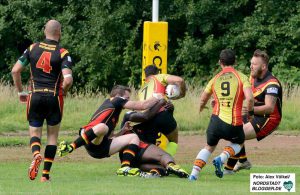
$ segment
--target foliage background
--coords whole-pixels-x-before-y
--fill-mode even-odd
[[[127,84],[137,87],[140,83],[141,71],[143,22],[151,20],[151,12],[152,0],[34,0],[0,0],[0,79],[11,82],[10,69],[25,49],[32,43],[43,39],[43,26],[48,19],[55,18],[63,24],[63,36],[60,44],[68,49],[76,64],[73,69],[75,80],[73,90],[107,90],[116,83],[121,84]],[[218,68],[217,63],[219,51],[225,48],[232,48],[236,51],[239,69],[247,73],[249,69],[249,59],[256,48],[267,50],[271,58],[270,64],[273,72],[280,80],[289,86],[300,85],[300,45],[300,1],[287,0],[175,0],[173,1],[160,1],[160,20],[169,22],[169,28],[168,69],[169,73],[182,76],[188,81],[196,86],[204,84]],[[23,76],[25,82],[29,79],[28,70]]]

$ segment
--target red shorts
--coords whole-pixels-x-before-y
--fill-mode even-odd
[[[262,140],[263,139],[274,131],[278,126],[280,124],[281,118],[268,118],[256,116],[255,115],[252,121],[250,121],[250,122],[254,128],[254,129],[256,132],[256,136],[258,141]]]

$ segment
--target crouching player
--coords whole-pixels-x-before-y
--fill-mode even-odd
[[[255,138],[259,141],[263,139],[272,133],[279,125],[281,121],[282,115],[282,87],[280,81],[268,70],[269,58],[268,54],[264,51],[257,49],[254,53],[251,59],[251,67],[250,65],[251,73],[251,83],[253,95],[255,100],[254,109],[249,112],[250,114],[254,116],[252,120],[244,124],[243,128],[245,135],[245,140],[255,139]],[[238,171],[244,169],[250,169],[252,165],[248,160],[246,155],[245,146],[244,146],[239,154],[233,157],[229,158],[224,173],[229,174],[233,174]]]
[[[140,141],[137,135],[133,134],[122,135],[116,134],[113,138],[112,135],[113,131],[118,121],[121,112],[123,108],[138,110],[148,109],[159,101],[155,97],[145,101],[129,101],[131,90],[127,87],[119,85],[115,85],[110,94],[110,98],[105,100],[93,115],[89,123],[80,129],[79,136],[75,141],[70,144],[68,144],[64,141],[60,143],[58,153],[59,156],[65,156],[81,146],[84,146],[90,156],[99,159],[108,157],[122,150],[123,156],[121,164],[121,168],[117,170],[117,175],[128,176],[139,176],[141,171],[137,168],[132,168],[132,163],[139,149],[138,146]]]

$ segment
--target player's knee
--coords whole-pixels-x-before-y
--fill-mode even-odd
[[[106,135],[108,133],[109,129],[107,125],[103,123],[99,123],[101,124],[98,124],[92,128],[94,132],[97,136]]]
[[[138,136],[135,134],[130,134],[129,137],[130,135],[130,140],[129,138],[130,142],[128,143],[133,144],[139,145],[140,140]]]

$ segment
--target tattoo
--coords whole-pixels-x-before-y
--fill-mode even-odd
[[[277,101],[277,97],[271,96],[270,97],[272,105],[275,105]]]

